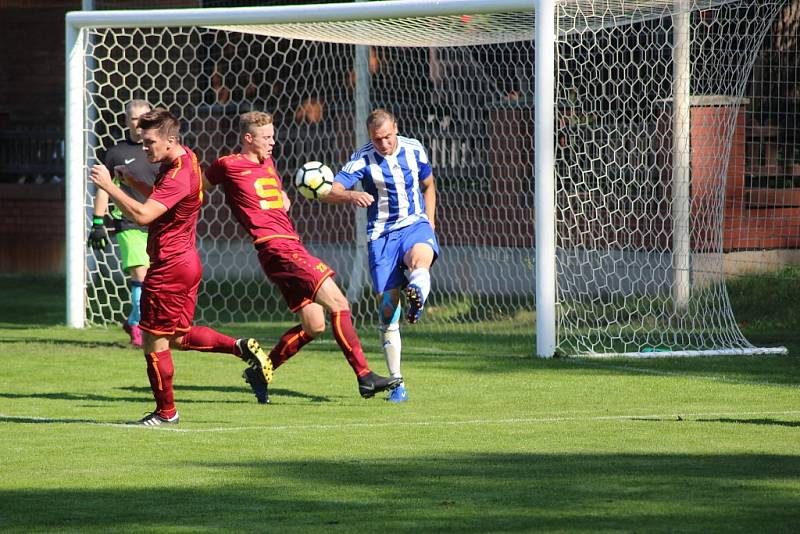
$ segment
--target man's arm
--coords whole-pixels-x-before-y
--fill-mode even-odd
[[[322,201],[331,204],[347,204],[354,205],[358,207],[367,208],[374,202],[374,197],[369,193],[362,191],[354,191],[345,189],[344,185],[338,182],[334,182],[330,192],[325,196],[321,198]]]
[[[435,215],[437,195],[435,181],[433,174],[431,174],[425,179],[420,181],[420,185],[425,203],[425,211],[432,228],[435,228]]]
[[[103,218],[107,212],[108,207],[109,199],[108,195],[105,190],[97,188],[94,199],[93,212],[93,218]]]
[[[95,185],[105,191],[115,204],[123,213],[127,217],[140,226],[147,226],[167,211],[167,207],[156,200],[149,199],[143,204],[132,198],[123,191],[112,181],[107,168],[103,165],[93,165],[90,176]]]

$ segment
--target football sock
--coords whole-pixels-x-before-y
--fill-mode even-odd
[[[140,304],[143,282],[133,280],[130,282],[131,288],[130,292],[131,298],[131,311],[127,319],[128,324],[133,325],[138,325],[140,321]]]
[[[174,400],[173,382],[174,368],[170,350],[164,350],[166,351],[146,353],[145,356],[147,363],[147,372],[151,387],[156,403],[156,412],[163,417],[170,418],[174,416],[176,412]]]
[[[427,300],[431,287],[431,282],[429,270],[428,268],[418,268],[411,271],[409,278],[409,284],[418,286],[422,293],[423,300]]]
[[[303,330],[302,325],[297,325],[283,334],[279,341],[269,354],[269,357],[272,363],[273,371],[281,365],[298,352],[305,345],[314,339]]]
[[[182,350],[195,350],[205,352],[213,352],[231,354],[239,356],[235,346],[236,340],[210,328],[202,326],[193,326],[189,332],[183,335],[180,345]]]
[[[381,324],[379,328],[381,332],[382,344],[385,360],[390,376],[398,378],[402,378],[400,366],[401,356],[401,339],[399,327],[399,323],[395,322],[388,325]]]
[[[364,356],[361,344],[352,323],[351,313],[348,309],[340,312],[331,312],[331,320],[333,333],[336,340],[351,367],[358,377],[366,375],[370,370]]]

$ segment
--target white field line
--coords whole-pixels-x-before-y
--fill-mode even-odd
[[[567,422],[635,421],[639,420],[656,421],[690,421],[701,422],[707,418],[741,418],[757,416],[781,416],[800,417],[800,410],[782,411],[724,412],[657,414],[629,414],[598,416],[562,416],[495,419],[444,420],[389,422],[280,425],[258,425],[231,427],[193,428],[182,428],[169,426],[159,427],[148,427],[131,424],[102,422],[79,419],[55,418],[0,414],[0,423],[25,422],[39,424],[75,423],[88,425],[129,429],[159,430],[183,433],[212,433],[250,431],[279,431],[336,430],[358,428],[371,428],[404,427],[479,426],[498,426],[528,425]]]

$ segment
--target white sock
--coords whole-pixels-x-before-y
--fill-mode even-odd
[[[388,370],[391,377],[402,378],[400,367],[401,357],[401,351],[402,345],[399,327],[399,323],[393,323],[389,325],[380,325],[379,329],[381,333],[382,345],[385,359]]]
[[[428,268],[418,268],[411,271],[409,277],[409,283],[418,286],[422,293],[423,300],[427,300],[431,287],[431,282],[429,270]]]

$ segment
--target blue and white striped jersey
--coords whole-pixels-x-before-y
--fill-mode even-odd
[[[427,154],[421,143],[415,139],[399,136],[397,150],[391,155],[384,156],[377,151],[370,142],[353,154],[351,159],[335,177],[335,181],[340,182],[347,190],[361,180],[363,189],[377,199],[368,209],[367,233],[369,240],[373,240],[390,232],[410,225],[422,219],[427,219],[420,181],[429,178],[432,173]]]

